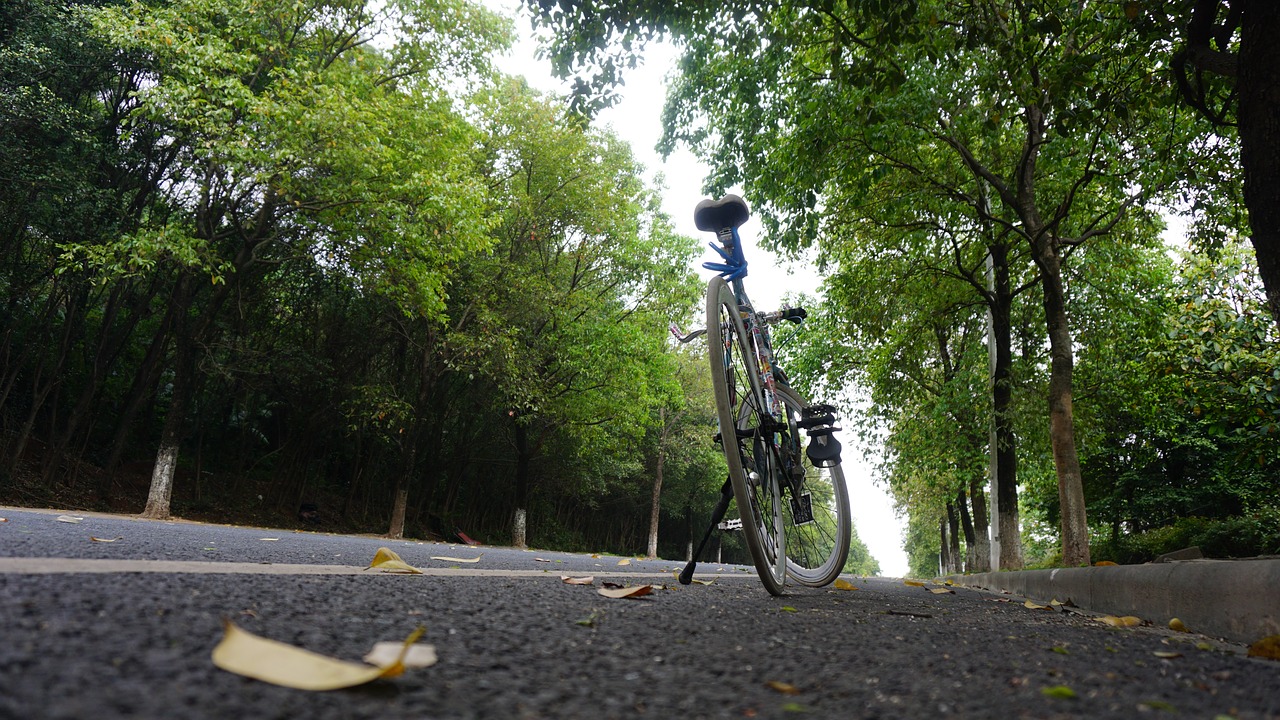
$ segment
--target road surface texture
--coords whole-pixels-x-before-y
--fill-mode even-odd
[[[1246,657],[1242,646],[1152,626],[1113,629],[1083,611],[1030,609],[1017,597],[963,589],[905,585],[901,579],[851,579],[857,590],[795,588],[784,598],[769,597],[751,572],[733,566],[701,565],[712,585],[679,586],[671,575],[678,563],[495,548],[458,546],[77,514],[80,523],[59,522],[58,512],[0,509],[0,718],[285,718],[307,720],[373,718],[975,718],[1280,718],[1280,662]],[[278,687],[220,670],[209,659],[226,618],[260,635],[342,659],[357,660],[377,641],[402,639],[421,623],[440,663],[349,690],[310,692]],[[379,546],[389,546],[426,575],[390,575],[364,569]],[[608,599],[596,592],[603,580],[662,586],[641,599]],[[595,575],[595,587],[564,585],[560,575]],[[430,557],[481,558],[474,564]]]

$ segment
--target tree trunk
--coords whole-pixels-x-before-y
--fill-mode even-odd
[[[965,490],[957,491],[956,500],[956,505],[959,515],[961,529],[965,540],[964,571],[973,572],[977,550],[977,543],[975,530],[969,510]]]
[[[945,514],[939,519],[939,536],[940,542],[939,565],[939,575],[946,575],[951,573],[950,544],[948,536],[948,521]]]
[[[651,509],[649,525],[647,558],[652,559],[657,559],[658,543],[658,535],[660,515],[660,498],[663,480],[663,472],[664,458],[660,446],[656,464],[651,502]]]
[[[520,549],[527,548],[527,512],[529,492],[529,475],[531,455],[528,439],[528,429],[518,418],[515,423],[515,441],[517,455],[515,485],[515,508],[512,527],[512,546]]]
[[[1050,438],[1058,482],[1061,519],[1062,563],[1068,567],[1090,565],[1089,541],[1081,474],[1074,438],[1072,383],[1073,379],[1073,357],[1072,338],[1068,324],[1059,257],[1053,239],[1047,237],[1038,242],[1037,263],[1042,274],[1045,319],[1049,335],[1051,364],[1049,388]]]
[[[178,457],[178,430],[175,426],[180,425],[179,421],[166,419],[165,429],[158,449],[147,501],[141,516],[145,518],[166,519],[170,516],[170,508],[174,476]]]
[[[407,507],[407,500],[412,479],[416,471],[416,460],[418,444],[418,435],[417,426],[419,421],[415,420],[410,423],[411,427],[404,437],[404,445],[401,458],[402,462],[401,470],[397,475],[393,495],[393,502],[390,522],[387,537],[393,539],[402,539],[404,535]]]
[[[109,499],[113,477],[124,455],[135,420],[154,391],[161,375],[163,361],[172,333],[172,327],[179,310],[177,303],[171,302],[151,341],[141,363],[136,370],[117,422],[110,453],[99,487],[99,499],[105,502]]]
[[[950,561],[949,572],[954,573],[962,571],[962,557],[960,551],[960,532],[958,516],[954,504],[949,502],[946,506],[946,516],[945,520],[947,524],[949,545],[948,554]]]
[[[991,549],[989,535],[989,521],[986,504],[986,498],[982,488],[981,480],[976,476],[971,480],[969,489],[975,540],[972,557],[972,572],[986,572],[991,570]]]
[[[665,447],[668,431],[666,408],[662,406],[659,410],[659,417],[661,424],[661,433],[658,444],[653,487],[652,492],[648,539],[647,558],[656,560],[658,548],[658,535],[660,516],[660,500],[663,481],[663,475],[665,455]]]
[[[402,472],[397,478],[394,489],[392,513],[387,537],[393,539],[401,539],[404,535],[405,520],[408,494],[408,479]]]
[[[187,407],[194,383],[195,349],[190,342],[179,340],[173,383],[173,393],[170,405],[167,411],[154,466],[147,501],[141,516],[145,518],[166,519],[170,516],[170,505],[181,438]]]
[[[1241,147],[1241,162],[1244,179],[1244,200],[1249,212],[1251,236],[1267,298],[1267,306],[1274,321],[1280,326],[1280,113],[1276,113],[1280,105],[1280,43],[1275,42],[1280,33],[1280,4],[1272,0],[1234,0],[1248,6],[1242,13],[1237,88],[1239,94],[1238,125]]]
[[[199,348],[207,346],[213,333],[213,322],[230,291],[231,283],[224,283],[216,287],[194,330],[187,330],[192,326],[185,320],[199,291],[197,284],[189,274],[179,278],[170,301],[173,312],[176,343],[172,401],[167,412],[148,497],[142,516],[152,518],[167,518],[170,513],[169,504],[177,461],[177,456],[188,407],[196,388],[196,364]],[[243,262],[237,264],[237,274],[244,267]]]
[[[527,510],[523,507],[516,507],[513,516],[512,527],[513,547],[523,549],[527,547]]]
[[[996,535],[1000,543],[999,570],[1020,570],[1023,566],[1018,505],[1016,439],[1013,430],[1012,405],[1012,328],[1011,315],[1013,298],[1009,275],[1007,246],[998,243],[990,248],[993,261],[994,289],[991,305],[992,325],[996,348],[993,375],[993,410],[996,460],[995,465],[996,495],[993,499],[996,508],[997,522]]]

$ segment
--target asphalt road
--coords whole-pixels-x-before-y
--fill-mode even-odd
[[[1245,657],[1243,647],[1155,627],[1111,628],[1082,612],[1027,609],[1020,599],[963,589],[942,595],[892,579],[852,579],[857,590],[795,588],[784,598],[769,597],[749,570],[703,564],[710,585],[678,586],[671,575],[678,563],[511,550],[395,542],[379,539],[83,515],[80,523],[57,522],[58,513],[0,508],[0,674],[0,718],[492,718],[780,717],[850,718],[1131,718],[1137,715],[1194,718],[1280,718],[1280,662]],[[317,693],[278,687],[219,670],[209,659],[226,617],[252,632],[339,658],[357,660],[378,640],[400,640],[421,623],[440,663],[354,689]],[[426,575],[388,575],[364,569],[379,546],[389,546]],[[595,592],[607,574],[612,581],[666,586],[643,599],[612,600]],[[561,575],[595,575],[596,588],[562,584]],[[431,556],[480,557],[477,563],[431,560]]]

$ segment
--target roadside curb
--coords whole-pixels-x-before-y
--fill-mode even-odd
[[[1176,616],[1193,632],[1248,644],[1267,636],[1280,634],[1280,557],[1237,560],[1193,560],[1137,565],[979,573],[947,577],[956,585],[1011,593],[1043,602],[1069,600],[1082,609],[1116,615],[1134,615],[1162,626]]]

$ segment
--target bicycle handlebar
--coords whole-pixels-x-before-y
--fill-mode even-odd
[[[800,325],[807,317],[807,311],[801,307],[784,308],[777,311],[766,313],[757,313],[758,322],[770,326],[775,325],[785,320]],[[679,326],[673,324],[668,327],[671,333],[679,343],[686,344],[691,341],[706,334],[706,328],[696,329],[686,334]]]

